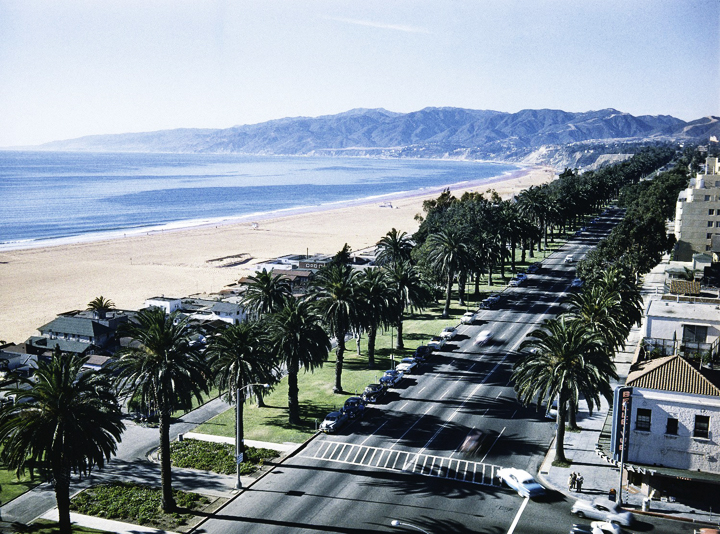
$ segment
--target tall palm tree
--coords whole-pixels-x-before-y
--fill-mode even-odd
[[[386,271],[379,269],[367,269],[361,273],[359,283],[360,298],[362,303],[360,310],[362,323],[368,334],[368,366],[372,369],[375,365],[374,355],[378,328],[388,326],[394,323],[397,318],[397,311],[398,305],[396,293],[390,285],[390,280]]]
[[[360,294],[358,272],[346,265],[333,264],[319,271],[312,283],[310,297],[314,306],[323,319],[330,336],[336,338],[336,365],[334,393],[342,393],[342,374],[345,349],[345,338],[348,332],[359,329],[361,325],[361,310],[362,302]]]
[[[599,334],[603,341],[604,350],[610,355],[623,346],[629,331],[621,321],[620,297],[617,292],[609,292],[596,283],[577,293],[572,294],[566,302],[567,312],[563,315],[569,319],[579,320],[589,331]]]
[[[290,283],[282,274],[273,275],[273,271],[267,271],[264,267],[263,270],[256,272],[254,276],[249,277],[250,282],[247,286],[243,298],[243,304],[247,311],[255,315],[256,318],[260,318],[266,314],[277,311],[283,307],[286,299],[292,295]]]
[[[81,369],[88,358],[73,354],[63,354],[57,351],[49,362],[39,361],[33,380],[26,378],[18,378],[25,387],[12,391],[16,396],[16,404],[0,410],[0,439],[3,461],[20,475],[27,469],[33,470],[38,466],[46,467],[52,476],[59,515],[60,533],[70,533],[70,478],[72,470],[85,475],[96,466],[102,468],[115,452],[124,427],[120,407],[109,380],[103,375]]]
[[[94,311],[98,311],[105,312],[115,308],[115,305],[113,301],[102,296],[99,296],[89,302],[87,306],[87,310]]]
[[[235,432],[238,439],[236,449],[238,454],[244,453],[243,428],[243,406],[246,399],[246,390],[253,385],[260,383],[274,383],[277,369],[272,355],[267,348],[267,343],[262,328],[256,323],[244,322],[226,328],[210,341],[206,352],[216,383],[221,390],[228,389],[228,400],[233,401],[236,407],[236,420],[238,427]]]
[[[397,263],[403,261],[410,260],[410,256],[413,246],[413,242],[406,232],[400,232],[393,227],[389,232],[378,241],[376,245],[378,251],[376,259],[377,264],[383,266]]]
[[[167,316],[161,308],[150,308],[139,311],[133,322],[126,323],[122,329],[122,334],[131,339],[131,345],[120,352],[120,357],[115,363],[117,385],[123,393],[140,400],[145,407],[154,409],[159,415],[162,503],[163,511],[174,512],[176,505],[172,491],[169,432],[172,413],[177,410],[190,408],[193,398],[201,403],[203,393],[207,395],[210,376],[210,369],[198,351],[191,343],[192,329],[186,320],[175,313]]]
[[[634,279],[634,275],[630,272],[628,267],[624,269],[617,265],[613,265],[606,269],[600,279],[595,282],[601,285],[605,291],[610,293],[615,292],[620,298],[620,320],[626,327],[628,331],[635,325],[640,324],[643,314],[643,299],[640,290],[640,285]]]
[[[537,349],[528,353],[515,363],[512,379],[515,383],[514,388],[519,399],[525,406],[536,401],[538,405],[551,403],[557,398],[556,461],[566,462],[564,447],[565,426],[568,402],[577,407],[581,395],[586,399],[590,411],[599,406],[601,396],[611,401],[612,397],[612,389],[609,380],[617,377],[614,366],[602,348],[600,336],[595,333],[588,332],[580,322],[567,320],[561,316],[559,319],[546,320],[542,327],[531,332],[528,339],[522,343],[521,349],[528,348]]]
[[[428,263],[438,276],[443,276],[446,280],[446,299],[442,317],[447,318],[449,314],[452,287],[455,277],[458,271],[467,267],[470,258],[466,237],[459,231],[450,227],[430,235],[426,241],[428,248]]]
[[[394,289],[396,294],[397,308],[397,334],[396,349],[400,350],[404,348],[403,337],[403,317],[406,309],[421,309],[431,302],[433,298],[432,293],[420,276],[417,269],[408,261],[403,261],[390,266],[387,270],[391,285]]]
[[[288,298],[283,309],[268,316],[269,348],[279,363],[285,365],[288,373],[288,401],[289,423],[296,425],[300,424],[298,393],[298,372],[301,367],[308,371],[312,371],[316,368],[321,367],[331,346],[328,336],[321,324],[321,317],[314,312],[306,302]]]

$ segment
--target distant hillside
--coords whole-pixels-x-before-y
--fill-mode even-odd
[[[525,110],[515,113],[455,108],[427,108],[413,113],[396,113],[381,109],[357,109],[330,116],[288,118],[251,125],[238,126],[226,129],[184,129],[114,135],[99,135],[48,143],[39,147],[46,150],[87,151],[227,153],[303,155],[308,154],[341,155],[369,155],[427,157],[457,157],[519,161],[538,158],[548,148],[589,141],[688,140],[706,141],[712,135],[720,137],[720,118],[708,117],[688,122],[669,116],[635,116],[612,109],[579,113],[573,113],[556,110]]]

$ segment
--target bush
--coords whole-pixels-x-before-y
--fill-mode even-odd
[[[178,467],[205,470],[228,475],[236,473],[235,450],[233,445],[222,443],[216,443],[191,439],[171,443],[171,458],[172,464]],[[279,456],[278,452],[270,449],[246,447],[244,461],[241,465],[240,474],[245,475],[250,474],[263,465],[266,460],[275,458]]]

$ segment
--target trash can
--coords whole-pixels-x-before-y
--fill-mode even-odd
[[[641,508],[643,512],[646,512],[650,510],[650,506],[651,498],[649,497],[647,497],[643,499]]]

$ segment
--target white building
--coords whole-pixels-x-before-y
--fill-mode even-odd
[[[713,235],[720,235],[720,163],[716,157],[707,157],[705,172],[698,174],[689,187],[679,194],[676,206],[675,225],[674,231],[677,242],[675,249],[675,259],[681,261],[691,261],[692,254],[711,251],[711,244]]]
[[[145,300],[143,308],[155,307],[163,309],[168,315],[177,311],[181,308],[182,304],[182,300],[179,298],[170,298],[162,296],[158,297],[154,297]]]
[[[683,343],[709,344],[708,349],[716,346],[720,337],[720,310],[716,303],[694,303],[662,299],[664,300],[651,300],[646,312],[645,339],[652,339],[674,341],[678,343],[676,348],[680,349]]]

